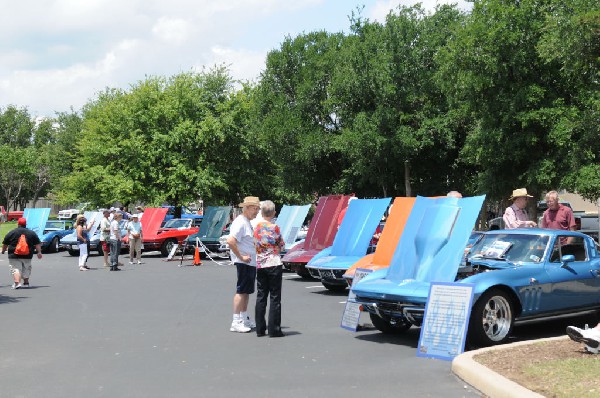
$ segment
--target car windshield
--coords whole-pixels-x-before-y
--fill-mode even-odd
[[[175,229],[180,228],[189,228],[191,225],[191,220],[187,219],[171,219],[173,220],[168,220],[165,224],[163,228],[171,228]]]
[[[55,221],[48,221],[46,224],[45,228],[48,229],[65,229],[65,225],[63,222]]]
[[[472,248],[468,257],[471,261],[479,259],[490,259],[503,261],[507,261],[512,263],[523,262],[532,262],[537,263],[541,262],[546,251],[549,240],[549,236],[543,235],[517,234],[485,234]]]

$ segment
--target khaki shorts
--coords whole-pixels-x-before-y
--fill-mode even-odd
[[[29,278],[31,273],[32,265],[32,259],[20,258],[9,258],[8,260],[11,271],[11,275],[18,271],[20,273],[22,278]]]

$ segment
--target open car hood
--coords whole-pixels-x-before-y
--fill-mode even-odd
[[[350,196],[340,195],[331,195],[326,197],[320,197],[313,217],[308,230],[303,246],[285,255],[282,260],[285,262],[307,262],[318,252],[332,245],[337,231],[337,223],[340,212],[347,207]]]
[[[284,205],[281,210],[277,218],[276,223],[279,227],[280,231],[285,243],[285,250],[289,250],[296,242],[296,238],[301,227],[307,215],[310,208],[310,204],[306,205],[298,205],[296,206]]]
[[[416,199],[415,197],[396,197],[390,209],[389,215],[386,221],[374,254],[362,258],[357,262],[351,266],[344,276],[347,277],[352,277],[356,268],[362,268],[375,270],[389,267],[393,256],[397,248],[408,218],[411,212]]]
[[[324,255],[317,256],[310,261],[308,265],[313,267],[326,268],[347,269],[358,260],[365,255],[375,231],[390,202],[390,198],[384,198],[382,199],[360,199],[354,200],[349,203],[348,209],[340,226],[330,251]]]
[[[203,241],[218,242],[223,232],[223,230],[230,216],[231,210],[231,206],[208,206],[204,211],[204,217],[202,222],[200,225],[198,233],[191,238],[195,241],[196,237]]]
[[[389,267],[386,274],[381,273],[363,279],[353,289],[358,296],[382,295],[377,293],[409,295],[411,290],[424,291],[430,282],[454,282],[469,237],[480,211],[485,196],[465,198],[432,198],[417,197]]]
[[[144,238],[157,235],[161,225],[167,213],[168,209],[166,208],[146,208],[144,212],[142,225]]]
[[[44,231],[45,226],[50,214],[50,208],[25,208],[23,216],[27,221],[27,228],[33,231],[37,234],[39,238],[42,238]]]

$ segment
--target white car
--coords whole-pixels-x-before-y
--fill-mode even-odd
[[[83,214],[84,210],[86,210],[88,206],[89,208],[89,203],[80,203],[80,204],[76,206],[76,208],[64,210],[59,211],[58,215],[58,219],[60,220],[64,220],[69,219],[75,220],[79,214]]]

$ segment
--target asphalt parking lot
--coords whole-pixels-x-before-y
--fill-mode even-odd
[[[287,336],[283,338],[257,337],[254,333],[240,334],[229,332],[235,275],[235,268],[204,261],[202,267],[178,266],[179,261],[165,262],[161,257],[145,256],[143,265],[128,265],[125,256],[120,257],[126,263],[122,272],[109,272],[102,266],[102,257],[92,256],[88,264],[93,270],[85,272],[78,271],[77,258],[61,253],[44,255],[42,260],[34,259],[30,289],[12,290],[6,255],[0,257],[0,265],[6,271],[0,280],[1,346],[0,367],[0,396],[7,397],[271,397],[392,396],[437,397],[476,397],[480,394],[453,375],[450,362],[415,357],[419,330],[414,328],[402,336],[386,336],[371,328],[355,333],[344,330],[339,325],[346,295],[328,293],[318,282],[302,280],[294,274],[284,274],[282,327]],[[368,317],[363,315],[360,322],[368,324]]]

